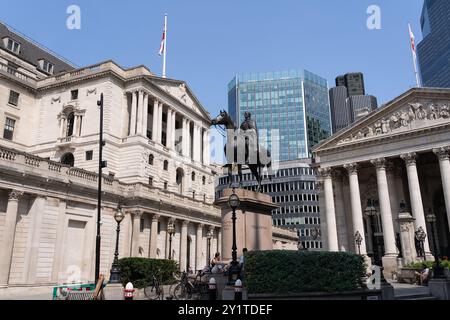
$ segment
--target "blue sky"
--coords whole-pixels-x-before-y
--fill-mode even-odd
[[[169,14],[168,55],[168,77],[186,80],[205,107],[214,115],[221,109],[227,108],[227,83],[238,73],[305,68],[326,78],[332,86],[337,75],[353,71],[364,72],[367,92],[377,96],[380,104],[389,101],[415,84],[408,34],[407,23],[411,22],[418,42],[422,39],[419,22],[423,0],[224,0],[220,1],[206,0],[133,0],[123,1],[101,0],[44,0],[36,1],[26,0],[2,1],[0,19],[80,66],[84,66],[111,59],[126,67],[144,64],[157,74],[161,74],[162,59],[157,55],[161,38],[164,12]],[[377,4],[381,9],[382,30],[369,30],[366,25],[368,5]],[[67,7],[74,4],[81,8],[81,30],[66,29]]]

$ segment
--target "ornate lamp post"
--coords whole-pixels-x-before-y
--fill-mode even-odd
[[[232,252],[232,260],[231,265],[229,271],[229,284],[233,285],[240,275],[240,268],[239,263],[237,260],[237,255],[236,232],[236,210],[240,204],[240,199],[233,189],[233,193],[230,196],[228,202],[229,206],[232,210],[233,237]]]
[[[210,255],[211,257],[211,240],[213,237],[212,231],[209,229],[206,235],[207,239],[207,264],[205,265],[209,266],[211,262]]]
[[[376,205],[376,201],[371,199],[369,199],[365,211],[366,216],[369,218],[371,227],[372,244],[373,258],[373,263],[376,265],[381,266],[381,265],[378,253],[378,244],[377,239],[375,235],[375,217],[377,213]]]
[[[439,259],[439,255],[437,243],[436,238],[435,230],[434,230],[437,219],[436,215],[429,208],[429,212],[426,216],[426,221],[431,225],[431,229],[433,242],[434,251],[435,265],[433,269],[433,278],[439,279],[445,278],[444,272],[442,267],[440,266]]]
[[[418,242],[419,240],[420,245],[420,249],[424,259],[425,262],[426,260],[426,256],[424,248],[424,243],[427,237],[427,235],[424,231],[422,227],[418,227],[420,228],[416,231],[416,238]]]
[[[362,244],[363,239],[359,231],[358,230],[355,234],[354,238],[356,243],[358,247],[358,254],[361,255],[360,247]]]
[[[117,226],[116,233],[117,231],[116,241],[116,245],[115,250],[114,259],[110,273],[110,278],[109,283],[112,284],[116,284],[121,283],[120,270],[119,262],[118,258],[119,254],[118,250],[119,246],[120,224],[123,220],[125,216],[123,212],[123,210],[119,205],[119,207],[114,217],[116,222],[117,222]]]
[[[172,237],[175,233],[175,229],[174,220],[172,219],[171,218],[168,222],[167,231],[169,235],[169,260],[172,260]]]

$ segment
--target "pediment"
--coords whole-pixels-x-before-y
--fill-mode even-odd
[[[439,90],[439,92],[446,91],[446,98],[442,97],[420,96],[411,91],[379,109],[373,112],[350,127],[339,132],[315,148],[314,152],[319,152],[324,149],[335,147],[345,146],[360,143],[369,142],[387,137],[409,132],[413,132],[422,129],[429,128],[445,124],[450,124],[450,90]]]
[[[188,107],[198,114],[204,117],[210,117],[201,105],[200,105],[198,101],[189,88],[184,82],[179,82],[175,83],[162,81],[164,82],[159,82],[155,83],[159,88],[165,92],[170,95],[184,105]]]

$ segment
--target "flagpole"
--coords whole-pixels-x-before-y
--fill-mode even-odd
[[[414,73],[415,73],[417,87],[421,87],[420,79],[419,77],[417,65],[417,56],[416,51],[415,40],[410,23],[408,23],[409,31],[410,42],[412,53],[414,69]]]
[[[164,43],[163,61],[163,73],[162,77],[165,78],[166,78],[166,61],[167,43],[167,14],[165,14],[164,31],[165,36]]]

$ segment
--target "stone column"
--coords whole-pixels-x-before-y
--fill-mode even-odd
[[[405,161],[406,165],[408,180],[411,204],[412,213],[415,220],[415,224],[416,232],[421,226],[425,232],[427,230],[424,211],[423,206],[421,193],[419,180],[417,170],[416,162],[417,154],[414,153],[405,154],[400,157]],[[427,238],[424,243],[424,248],[426,256],[432,261],[433,257],[430,251],[429,241],[431,236],[427,234]]]
[[[202,256],[203,233],[203,229],[204,225],[203,224],[199,224],[197,225],[196,242],[196,269],[194,270],[199,270],[203,269]]]
[[[167,122],[166,141],[166,146],[167,148],[171,148],[172,144],[172,129],[173,131],[172,124],[172,113],[173,111],[169,108],[168,107],[167,114]]]
[[[143,120],[143,127],[142,132],[145,138],[146,137],[147,139],[148,121],[148,103],[149,95],[146,93],[144,93],[143,112],[143,116],[142,114]]]
[[[137,93],[138,92],[134,91],[130,94],[132,94],[131,112],[130,127],[130,136],[135,135],[136,133],[136,124],[137,100]]]
[[[443,148],[432,150],[438,156],[439,160],[440,169],[443,188],[446,210],[448,219],[449,227],[450,229],[450,159],[450,147],[445,147],[447,148]]]
[[[388,275],[397,268],[397,252],[391,205],[390,200],[389,191],[386,173],[386,161],[383,157],[372,161],[371,162],[376,168],[378,191],[379,198],[383,232],[385,253],[384,257],[382,259],[384,267]]]
[[[199,162],[200,162],[200,152],[201,148],[200,133],[200,127],[195,123],[194,122],[193,141],[193,155],[192,157],[194,161]]]
[[[221,253],[222,256],[222,231],[219,227],[218,229],[217,234],[217,252]],[[211,255],[213,255],[216,253],[211,252]]]
[[[143,212],[139,210],[136,210],[131,213],[133,217],[132,232],[132,257],[140,257],[139,246],[140,248],[140,221],[143,214]]]
[[[158,232],[158,224],[160,217],[157,213],[152,216],[151,229],[150,239],[149,252],[149,258],[152,259],[156,259],[157,255]]]
[[[12,190],[9,195],[6,213],[4,223],[3,235],[0,244],[1,244],[0,251],[0,287],[8,285],[11,264],[13,251],[15,234],[18,217],[18,210],[19,200],[23,193],[23,192]]]
[[[78,118],[79,116],[75,114],[74,115],[73,132],[72,136],[74,137],[78,137]]]
[[[189,155],[188,144],[189,138],[188,123],[189,120],[185,118],[183,118],[182,123],[182,130],[183,134],[182,137],[182,155],[186,157],[190,156]]]
[[[143,99],[144,93],[143,91],[139,91],[138,94],[137,112],[137,126],[136,133],[137,135],[141,135],[142,134],[143,120]]]
[[[158,121],[158,106],[159,102],[155,99],[154,101],[153,110],[153,115],[152,134],[152,141],[157,142]]]
[[[174,150],[175,150],[176,136],[176,114],[175,110],[172,110],[171,117],[172,117],[171,120],[172,124],[171,125],[171,145],[168,147],[170,148]]]
[[[332,252],[338,252],[339,250],[337,230],[336,217],[334,199],[332,177],[332,172],[331,168],[324,168],[320,169],[321,176],[322,174],[324,184],[325,204],[327,228],[328,249]]]
[[[347,169],[349,175],[350,193],[352,213],[353,230],[356,235],[357,230],[362,236],[365,234],[364,227],[364,222],[362,213],[360,193],[359,182],[357,168],[357,163],[344,165],[344,168]],[[367,255],[367,252],[365,240],[364,238],[360,248],[361,255]]]
[[[187,220],[183,220],[185,221],[182,221],[181,233],[180,246],[180,270],[182,271],[186,271],[187,265],[187,253],[188,233],[188,227],[189,223]]]
[[[60,119],[60,138],[64,138],[65,137],[64,133],[65,129],[66,118],[65,115],[62,115]]]
[[[347,239],[354,237],[349,237],[347,228],[346,217],[346,211],[344,206],[343,183],[343,179],[341,171],[334,170],[333,173],[333,181],[335,182],[334,186],[335,186],[334,190],[336,194],[335,203],[336,220],[337,224],[338,236],[339,247],[340,251],[344,252],[348,252],[351,250]]]
[[[162,116],[163,104],[161,101],[158,106],[158,117],[157,121],[158,125],[157,136],[157,141],[160,145],[162,142],[162,127],[163,125],[162,120]]]

